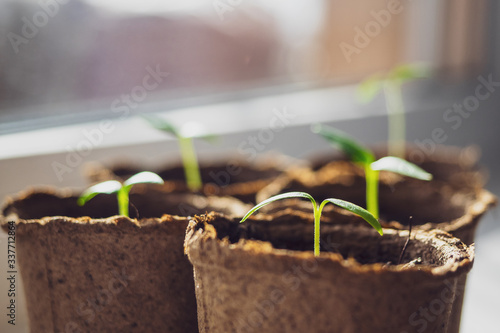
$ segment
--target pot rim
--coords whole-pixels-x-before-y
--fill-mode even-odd
[[[32,186],[15,194],[7,196],[0,208],[0,217],[9,218],[12,220],[18,220],[19,218],[13,208],[17,202],[32,200],[38,195],[51,196],[59,200],[77,198],[83,191],[73,188],[58,188],[51,186]],[[169,192],[164,190],[161,184],[137,184],[130,192],[131,195],[160,195],[169,198],[183,196],[197,200],[198,198],[206,199],[209,204],[214,200],[225,200],[224,205],[233,205],[237,210],[246,211],[251,207],[236,198],[226,195],[205,195],[201,193],[187,192]],[[164,213],[166,215],[177,216],[181,218],[189,216]],[[140,221],[149,217],[140,217],[139,219],[133,218],[131,219]],[[121,215],[116,214],[105,217],[104,219]],[[50,215],[44,217],[53,217],[59,215]],[[161,216],[153,216],[156,218],[161,218]],[[35,220],[33,219],[25,219],[28,220]],[[70,218],[70,216],[63,216]],[[212,209],[214,208],[212,203]]]
[[[6,233],[8,230],[8,222],[14,222],[16,226],[16,235],[23,234],[33,227],[46,227],[52,224],[61,223],[59,224],[78,225],[82,227],[81,232],[85,232],[90,228],[102,226],[113,226],[121,230],[126,230],[131,228],[140,229],[147,229],[151,227],[167,223],[182,222],[180,221],[188,222],[190,218],[174,215],[164,214],[164,216],[152,218],[142,218],[138,219],[117,215],[104,218],[93,218],[86,216],[79,217],[57,216],[49,216],[38,219],[29,219],[9,218],[12,216],[0,216],[0,226]],[[28,226],[28,229],[17,229],[21,225]]]

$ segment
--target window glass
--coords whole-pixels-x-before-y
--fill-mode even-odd
[[[161,101],[166,109],[251,95],[269,94],[299,86],[307,88],[324,85],[352,83],[378,71],[386,70],[399,63],[421,61],[437,66],[447,65],[451,70],[472,68],[484,60],[480,35],[484,36],[486,1],[477,6],[463,2],[373,0],[369,1],[303,0],[293,1],[195,0],[173,1],[147,0],[137,1],[99,0],[22,0],[0,2],[0,30],[4,38],[0,42],[0,133],[31,127],[53,125],[116,115],[121,106],[126,105],[134,112],[138,112],[142,106]],[[469,33],[448,38],[457,26]],[[474,53],[469,52],[468,45],[474,45]]]

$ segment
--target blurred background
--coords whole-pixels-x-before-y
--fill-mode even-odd
[[[109,101],[127,92],[142,81],[148,67],[161,69],[170,74],[148,95],[147,102],[158,101],[167,103],[172,107],[203,104],[210,101],[273,93],[293,89],[354,83],[375,72],[389,69],[399,63],[424,62],[438,71],[440,78],[449,82],[473,77],[494,60],[490,56],[492,37],[490,33],[493,1],[416,1],[358,0],[349,2],[318,0],[289,3],[285,1],[203,0],[168,1],[148,0],[137,2],[82,0],[1,0],[0,35],[0,133],[92,120],[106,115],[95,110],[106,109],[110,117]]]
[[[330,123],[367,143],[387,141],[387,123],[383,95],[366,104],[360,104],[355,88],[365,78],[405,63],[422,63],[432,69],[430,77],[403,84],[403,92],[407,113],[407,140],[416,143],[436,143],[432,135],[434,129],[441,128],[445,134],[444,144],[460,146],[476,145],[482,152],[481,163],[491,172],[487,188],[500,195],[500,178],[497,171],[500,115],[498,111],[500,80],[500,4],[493,0],[350,0],[247,1],[243,0],[126,1],[110,0],[0,0],[0,199],[31,186],[50,185],[81,188],[87,184],[81,172],[87,162],[98,161],[109,164],[124,159],[134,160],[152,166],[164,163],[168,153],[178,153],[174,141],[150,129],[138,116],[148,113],[159,113],[179,124],[192,120],[203,123],[208,131],[221,136],[219,144],[196,143],[201,156],[241,155],[243,146],[269,126],[274,116],[287,121],[285,130],[275,133],[270,141],[255,148],[259,153],[278,151],[299,158],[311,156],[315,152],[329,149],[328,145],[310,133],[309,125],[318,121]],[[476,265],[469,279],[461,332],[493,332],[500,307],[500,259],[494,255],[500,248],[500,231],[495,210],[483,220],[478,232]],[[475,95],[480,84],[491,93],[470,111],[459,113],[454,105],[462,105]],[[1,332],[27,332],[26,315],[22,307],[16,328],[0,322]],[[104,121],[110,121],[113,130],[101,132],[88,149],[82,146]],[[0,240],[2,268],[6,262],[6,238],[2,233]],[[70,167],[65,172],[57,171],[58,163]],[[0,295],[6,295],[7,285],[1,282]]]

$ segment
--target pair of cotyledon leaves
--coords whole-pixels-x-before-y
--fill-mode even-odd
[[[94,197],[98,194],[109,194],[118,193],[121,191],[128,193],[133,185],[141,183],[150,183],[163,184],[164,182],[162,178],[156,174],[148,171],[144,171],[137,174],[133,176],[126,180],[123,184],[115,180],[111,180],[100,183],[90,187],[83,192],[78,199],[78,204],[83,205]]]
[[[392,156],[387,156],[375,161],[375,156],[370,150],[362,146],[352,139],[346,134],[338,130],[319,124],[313,126],[312,130],[330,142],[337,144],[341,150],[348,154],[352,161],[364,165],[370,165],[371,169],[377,171],[388,171],[400,174],[406,176],[422,180],[428,180],[432,179],[432,175],[414,164],[400,158]]]

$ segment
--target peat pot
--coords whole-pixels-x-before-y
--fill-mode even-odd
[[[70,192],[49,190],[26,192],[7,202],[3,209],[2,225],[5,230],[13,223],[16,227],[16,247],[18,264],[25,291],[31,333],[71,332],[198,332],[192,267],[183,252],[184,235],[189,218],[166,213],[181,215],[181,209],[202,213],[216,209],[240,215],[246,211],[247,207],[234,198],[209,198],[191,195],[172,195],[137,185],[132,191],[130,213],[140,218],[129,218],[122,216],[113,216],[117,211],[116,196],[98,195],[82,207],[76,205],[77,196]]]
[[[403,248],[408,239],[408,231],[385,229],[382,237],[373,229],[356,226],[359,217],[351,214],[338,214],[337,219],[348,220],[338,224],[323,223],[321,227],[322,248],[319,258],[313,255],[313,224],[309,214],[294,212],[289,214],[261,215],[240,225],[238,219],[231,219],[217,213],[196,217],[189,224],[185,242],[185,251],[194,267],[199,329],[201,333],[216,332],[338,332],[353,333],[420,332],[424,329],[429,332],[448,332],[454,303],[463,291],[457,288],[458,283],[471,269],[474,257],[474,249],[447,233],[439,230],[413,232],[403,255]]]

